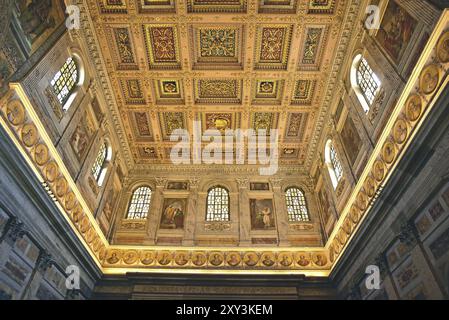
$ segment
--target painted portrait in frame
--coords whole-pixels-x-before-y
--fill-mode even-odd
[[[70,144],[78,160],[82,160],[86,153],[91,142],[94,132],[94,126],[89,116],[85,113],[81,118],[77,126],[70,139]]]
[[[60,0],[17,0],[15,5],[16,9],[17,22],[16,25],[17,31],[25,36],[24,42],[28,49],[28,53],[30,54],[36,51],[51,35],[61,24],[65,22],[65,6],[64,1]]]
[[[160,229],[184,229],[184,220],[186,208],[186,199],[169,198],[164,200],[164,204],[160,224]]]
[[[275,228],[275,221],[274,214],[273,199],[250,199],[251,226],[252,230],[269,230]]]
[[[360,150],[362,143],[361,139],[359,135],[356,127],[351,117],[348,116],[341,132],[341,135],[344,147],[348,155],[351,165],[354,165]]]
[[[379,29],[376,35],[376,40],[389,56],[396,64],[399,62],[411,39],[416,26],[417,22],[408,12],[397,4],[394,0],[390,0],[388,4]]]

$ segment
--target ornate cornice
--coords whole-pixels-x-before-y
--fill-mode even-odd
[[[108,75],[102,52],[99,49],[99,45],[92,19],[88,12],[88,0],[77,0],[76,5],[80,8],[81,20],[80,36],[84,39],[90,59],[94,65],[98,81],[98,87],[102,88],[107,105],[110,112],[111,119],[114,126],[114,130],[117,135],[121,149],[120,151],[124,153],[124,159],[128,169],[132,168],[134,162],[132,158],[132,155],[126,135],[123,130],[123,125],[118,106]]]
[[[362,0],[352,0],[347,10],[347,15],[343,22],[344,27],[342,28],[341,35],[334,58],[334,62],[330,71],[327,82],[326,93],[322,101],[319,113],[309,146],[305,163],[306,170],[310,170],[314,160],[315,160],[318,152],[320,152],[318,146],[320,142],[321,136],[324,132],[326,123],[330,116],[330,107],[338,93],[340,86],[340,73],[348,51],[351,40],[354,34],[356,34],[360,28],[357,22],[357,18],[360,11],[360,4]]]

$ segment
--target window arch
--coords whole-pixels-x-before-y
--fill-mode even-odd
[[[336,150],[332,141],[333,140],[328,140],[326,144],[325,151],[325,159],[334,189],[336,189],[337,186],[343,175],[343,171],[341,163]]]
[[[106,175],[108,162],[111,160],[112,156],[112,151],[110,147],[108,146],[107,142],[103,142],[101,145],[94,163],[92,167],[91,172],[93,176],[97,182],[98,186],[101,186],[103,183]]]
[[[366,59],[359,53],[354,59],[351,70],[351,83],[354,90],[365,112],[368,113],[373,102],[381,86],[381,81],[379,78],[370,66]]]
[[[297,222],[310,221],[310,217],[309,215],[305,197],[304,192],[300,189],[296,187],[291,187],[286,190],[285,195],[286,204],[287,208],[287,213],[289,222]]]
[[[206,221],[230,221],[229,208],[229,193],[227,189],[221,186],[217,186],[209,189],[207,196],[206,219]]]
[[[64,64],[57,73],[56,73],[51,81],[51,84],[60,104],[63,106],[63,110],[67,111],[70,105],[68,102],[70,96],[73,92],[80,78],[80,74],[78,66],[76,61],[73,57],[69,57]]]
[[[126,219],[145,219],[148,214],[151,202],[151,197],[152,191],[150,187],[147,186],[143,186],[138,188],[133,192],[129,207],[128,208]]]

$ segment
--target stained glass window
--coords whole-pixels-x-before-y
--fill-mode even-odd
[[[362,57],[358,66],[357,71],[357,83],[361,90],[369,106],[372,104],[379,89],[381,84],[381,82],[377,76],[371,68],[365,58]],[[364,111],[368,113],[369,109]]]
[[[287,189],[285,194],[287,210],[288,218],[289,222],[295,222],[310,221],[310,219],[304,194],[303,191],[298,188],[294,187]]]
[[[98,181],[100,177],[100,174],[104,166],[106,159],[107,151],[107,147],[106,143],[103,143],[100,148],[93,166],[92,167],[91,172],[95,179]]]
[[[149,211],[151,199],[151,195],[152,191],[150,187],[144,186],[136,189],[133,193],[127,214],[127,219],[145,219],[147,216]]]
[[[229,221],[229,193],[225,188],[217,186],[219,187],[214,187],[208,191],[207,200],[206,221]]]
[[[78,79],[78,71],[77,66],[75,60],[71,57],[69,57],[59,71],[55,75],[51,83],[53,87],[55,93],[61,105],[64,105],[72,92]]]

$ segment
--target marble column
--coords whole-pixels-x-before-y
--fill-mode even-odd
[[[190,190],[189,195],[187,206],[187,214],[185,218],[184,229],[184,238],[182,244],[188,246],[194,246],[194,240],[196,221],[196,215],[198,208],[198,189],[199,179],[192,179],[188,181]]]
[[[163,191],[167,180],[164,178],[156,178],[156,189],[153,196],[152,201],[150,212],[148,218],[147,230],[148,238],[148,242],[150,245],[154,245],[156,241],[156,237],[159,224],[164,197],[163,196]]]
[[[281,189],[281,185],[282,179],[272,179],[270,180],[273,190],[274,206],[276,218],[277,227],[279,239],[279,246],[289,246],[290,244],[288,240],[288,221],[285,207],[284,200]]]
[[[239,246],[249,246],[251,243],[251,238],[250,234],[251,226],[249,201],[248,190],[249,179],[245,178],[239,178],[237,180],[239,191],[239,202],[238,200],[239,208]]]

